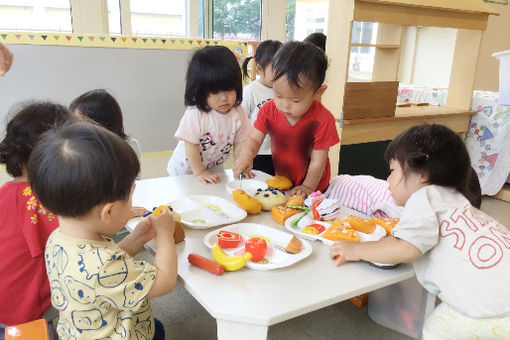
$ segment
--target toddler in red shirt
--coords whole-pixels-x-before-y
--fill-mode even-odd
[[[27,181],[27,175],[26,166],[33,149],[43,133],[70,118],[70,113],[64,106],[47,102],[33,102],[23,106],[17,114],[7,124],[5,136],[0,145],[0,163],[5,165],[7,171],[14,179],[5,183],[0,189],[0,223],[1,227],[0,240],[0,272],[2,276],[0,283],[0,323],[8,325],[15,325],[41,318],[46,310],[50,305],[50,288],[45,270],[44,251],[46,242],[52,231],[58,227],[58,221],[56,216],[43,207],[32,191]]]
[[[243,144],[241,155],[235,163],[233,169],[235,177],[242,173],[250,178],[254,159],[267,133],[271,138],[271,147],[276,175],[282,175],[291,179],[295,186],[289,191],[290,195],[298,194],[306,196],[316,190],[325,191],[328,186],[331,174],[328,156],[329,147],[333,146],[338,143],[339,139],[333,115],[318,101],[327,87],[323,83],[327,66],[327,59],[323,51],[311,44],[293,41],[285,44],[279,49],[274,58],[273,65],[274,76],[273,81],[274,99],[263,105],[259,112],[256,120],[248,138]]]

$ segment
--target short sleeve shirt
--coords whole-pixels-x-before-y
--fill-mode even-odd
[[[175,136],[179,141],[168,164],[167,170],[170,175],[175,175],[192,174],[191,169],[185,153],[185,141],[190,143],[199,145],[203,165],[207,170],[222,165],[229,156],[233,145],[246,139],[251,128],[251,124],[240,105],[231,109],[230,113],[224,114],[219,113],[214,110],[207,112],[200,111],[197,107],[189,107],[186,111],[175,134]]]
[[[253,126],[263,133],[271,135],[271,147],[274,166],[276,174],[285,176],[291,179],[296,186],[302,184],[306,176],[311,158],[312,150],[321,150],[326,149],[338,143],[339,139],[333,115],[318,101],[314,101],[308,110],[296,124],[292,125],[287,121],[286,117],[277,110],[273,100],[263,105]],[[319,184],[316,189],[324,192],[328,186],[330,178],[330,166],[328,158],[322,175]]]
[[[143,261],[137,261],[117,246],[112,240],[96,241],[77,238],[62,234],[58,229],[51,234],[46,247],[46,266],[51,289],[51,300],[54,307],[59,310],[59,322],[56,330],[60,338],[93,339],[152,339],[154,335],[154,319],[147,295],[154,283],[157,268]]]

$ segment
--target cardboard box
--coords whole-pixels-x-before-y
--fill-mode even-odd
[[[379,81],[377,82],[346,82],[343,106],[343,119],[358,119],[384,117],[390,117],[395,115],[399,81]]]

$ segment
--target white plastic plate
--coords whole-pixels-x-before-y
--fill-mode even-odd
[[[238,207],[234,204],[218,196],[206,195],[193,195],[172,201],[168,203],[181,217],[182,223],[191,228],[198,229],[203,229],[237,222],[245,218],[247,215],[246,211]]]
[[[247,267],[254,270],[269,270],[286,267],[294,264],[302,260],[310,255],[312,251],[312,247],[309,242],[301,239],[302,244],[302,248],[300,252],[296,254],[292,254],[285,252],[285,248],[292,238],[293,235],[275,229],[264,225],[252,223],[238,223],[214,230],[207,234],[204,238],[204,244],[210,248],[218,241],[217,235],[220,230],[225,230],[237,233],[241,235],[241,242],[236,248],[228,249],[224,249],[225,253],[231,256],[243,255],[245,252],[244,244],[249,238],[256,237],[262,237],[269,240],[265,259],[268,263],[255,263],[248,260]]]
[[[241,189],[243,190],[250,195],[252,195],[256,193],[257,189],[259,189],[264,190],[268,188],[268,185],[264,182],[258,180],[252,179],[243,179],[241,180],[237,180],[231,181],[227,183],[227,191],[228,191],[230,195],[236,189]]]

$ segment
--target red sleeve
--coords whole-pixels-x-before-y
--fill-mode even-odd
[[[45,246],[47,239],[53,230],[56,229],[58,225],[58,221],[55,215],[45,209],[34,195],[29,186],[26,186],[19,194],[19,210],[21,218],[21,225],[20,227],[28,247],[33,258],[40,256],[44,253]]]
[[[339,139],[335,120],[332,114],[328,111],[324,110],[321,114],[320,124],[314,138],[313,150],[322,150],[330,147],[335,145],[341,141]]]
[[[267,122],[268,116],[272,107],[274,106],[274,104],[273,100],[271,100],[263,105],[258,112],[257,117],[254,123],[253,122],[253,126],[261,132],[265,134],[267,134]]]

